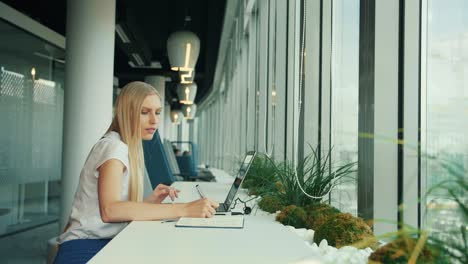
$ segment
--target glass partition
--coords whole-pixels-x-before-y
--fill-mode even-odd
[[[0,44],[0,203],[0,236],[56,220],[59,214],[59,202],[61,169],[62,135],[64,92],[64,50],[50,44],[0,19],[0,30],[2,37]]]

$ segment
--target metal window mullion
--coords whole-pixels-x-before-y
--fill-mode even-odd
[[[303,137],[303,146],[307,143],[314,147],[318,145],[319,141],[319,121],[320,111],[319,106],[320,96],[320,91],[321,61],[321,52],[322,30],[321,26],[322,16],[322,0],[316,0],[314,1],[308,1],[306,5],[305,16],[306,14],[305,39],[305,50],[306,54],[304,64],[304,92],[302,97],[303,119],[303,128],[304,132]],[[302,149],[300,156],[309,154],[310,149]]]
[[[421,24],[420,29],[421,33],[420,52],[420,90],[419,107],[420,115],[419,119],[420,127],[420,136],[419,140],[421,153],[427,151],[427,32],[428,10],[428,0],[422,0],[420,12],[421,17],[420,22]],[[427,190],[427,155],[420,155],[419,164],[419,188],[421,194]],[[425,228],[427,224],[426,211],[426,201],[422,200],[420,207],[420,226]]]
[[[322,5],[322,49],[321,51],[322,55],[321,76],[321,109],[319,109],[321,116],[321,123],[320,132],[321,137],[319,140],[322,153],[326,153],[331,147],[331,75],[332,46],[332,0],[323,0]]]
[[[419,197],[420,192],[419,187],[419,157],[420,153],[419,140],[420,127],[419,116],[420,107],[418,102],[420,97],[420,58],[421,54],[420,47],[421,34],[420,29],[421,18],[420,9],[420,1],[405,1],[405,51],[404,70],[404,124],[403,175],[403,197],[404,211],[403,220],[405,224],[420,227],[419,221],[420,217],[420,209],[419,202],[421,197]]]
[[[300,21],[300,0],[290,0],[288,3],[288,38],[287,63],[288,67],[287,72],[287,113],[286,120],[287,120],[285,140],[286,146],[286,159],[292,161],[297,161],[297,146],[295,146],[298,135],[297,136],[298,118],[299,90],[299,59]]]
[[[359,46],[359,103],[358,126],[359,135],[358,142],[358,215],[366,220],[370,220],[374,219],[373,209],[374,205],[374,199],[373,195],[374,191],[374,138],[370,136],[374,135],[374,74],[375,52],[375,0],[360,0],[360,7]]]
[[[281,161],[285,159],[285,128],[287,123],[286,116],[287,113],[286,108],[286,98],[287,62],[287,18],[287,1],[276,0],[276,20],[277,18],[276,27],[276,55],[274,53],[276,65],[275,77],[276,81],[276,90],[277,94],[276,99],[276,113],[275,130],[275,153],[275,158]]]

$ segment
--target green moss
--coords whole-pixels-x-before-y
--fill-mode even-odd
[[[306,225],[307,228],[310,229],[317,230],[318,226],[326,222],[328,218],[336,214],[340,213],[340,211],[334,207],[324,203],[315,203],[305,207],[305,210],[307,214]]]
[[[307,215],[304,209],[295,205],[290,205],[286,207],[277,215],[276,220],[284,225],[287,225],[292,226],[296,228],[305,228],[305,224],[307,216]]]
[[[348,213],[337,213],[339,214],[334,214],[329,217],[315,229],[314,242],[319,243],[322,239],[326,239],[329,245],[339,248],[349,245],[355,244],[362,241],[368,241],[364,247],[368,245],[375,241],[375,238],[372,231],[369,226],[365,223],[363,219],[354,216]]]
[[[276,211],[278,211],[282,210],[285,206],[282,202],[277,196],[269,194],[264,195],[258,204],[258,205],[262,210],[270,213],[276,213]]]
[[[404,236],[400,236],[395,240],[379,248],[375,251],[369,256],[369,263],[396,263],[407,264],[415,248],[417,243],[417,239],[413,237]],[[445,257],[441,255],[435,248],[427,243],[425,243],[416,261],[417,264],[434,263],[443,264],[451,262]]]

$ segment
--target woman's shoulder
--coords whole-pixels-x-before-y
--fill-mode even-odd
[[[122,141],[120,136],[117,132],[113,131],[111,131],[107,133],[96,143],[95,148],[97,150],[108,150],[110,151],[115,150],[113,151],[119,150],[128,151],[128,146]]]

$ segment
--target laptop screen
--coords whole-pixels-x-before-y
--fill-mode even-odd
[[[230,207],[233,200],[249,169],[251,165],[255,155],[255,151],[251,151],[246,154],[246,155],[242,164],[241,165],[239,170],[228,194],[224,203],[225,208],[226,210]]]

